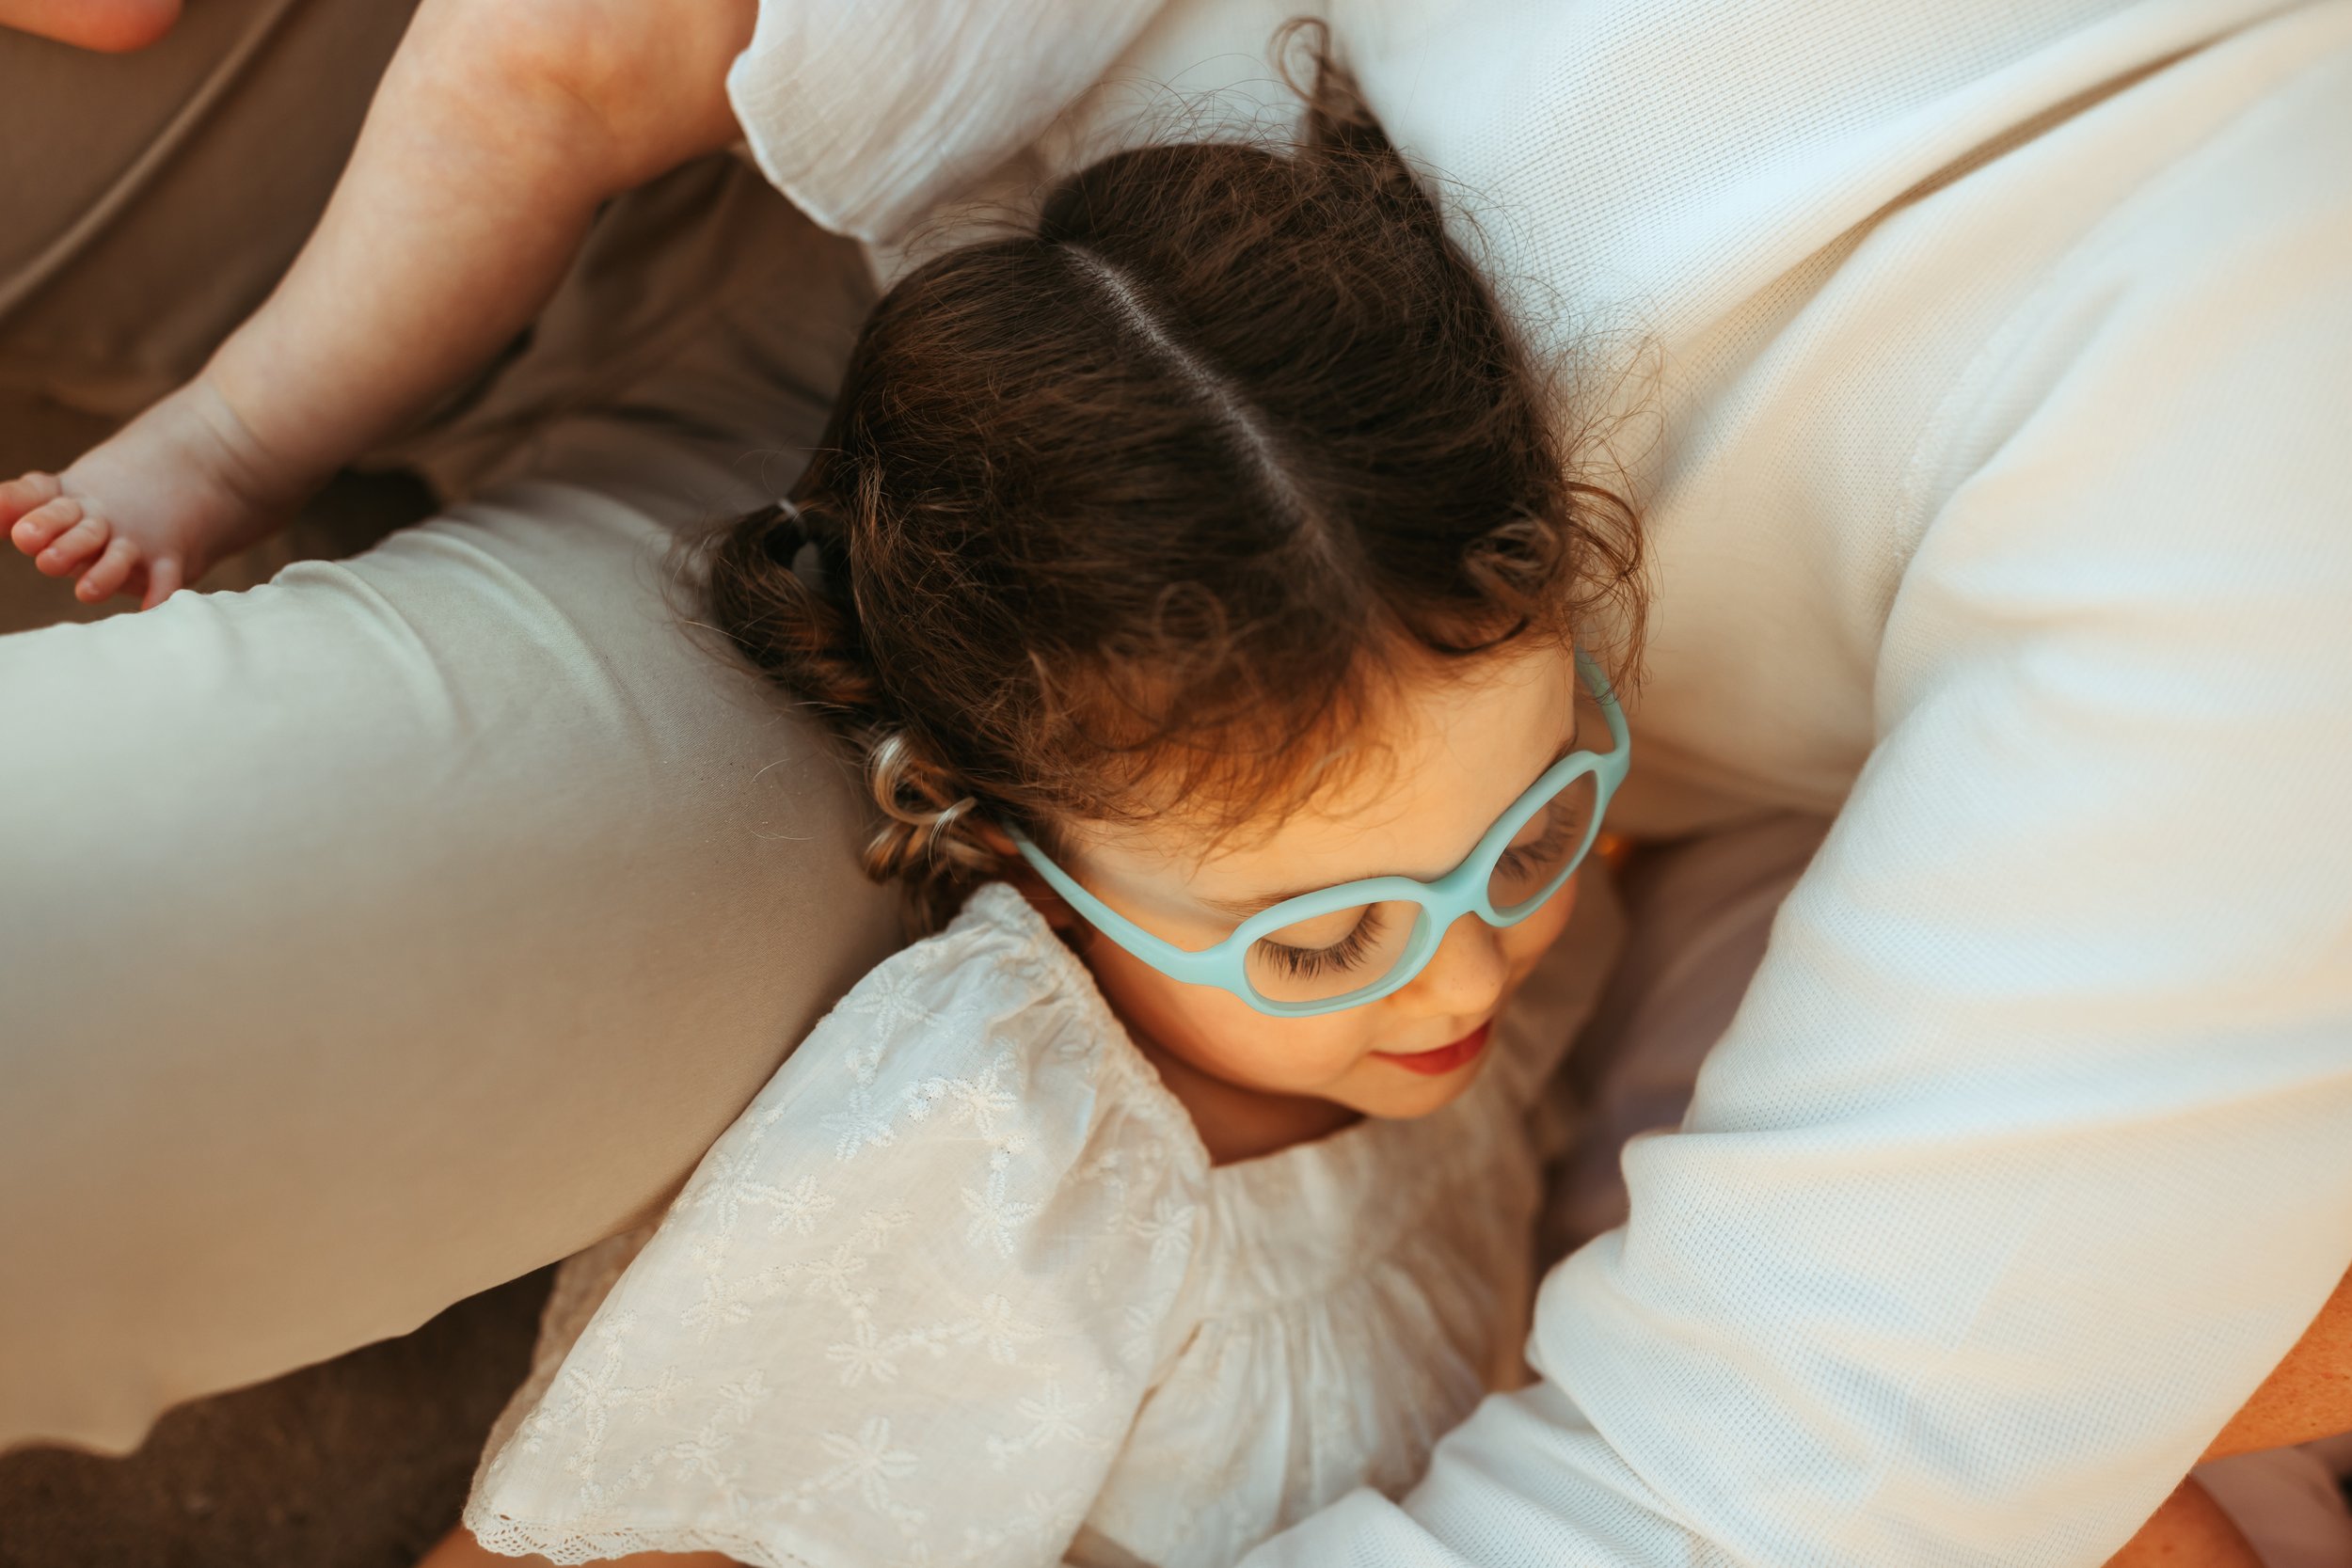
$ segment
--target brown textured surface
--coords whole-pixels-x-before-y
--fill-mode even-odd
[[[453,1523],[483,1438],[505,1398],[522,1377],[550,1272],[543,1270],[451,1307],[415,1332],[258,1386],[185,1405],[166,1415],[138,1452],[119,1460],[52,1449],[26,1449],[0,1459],[0,1568],[407,1568]]]

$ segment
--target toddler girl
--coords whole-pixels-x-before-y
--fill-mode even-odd
[[[714,557],[714,620],[748,655],[824,716],[866,771],[884,822],[867,855],[940,929],[877,969],[818,1026],[711,1152],[658,1228],[574,1259],[550,1303],[538,1367],[495,1434],[465,1517],[484,1547],[571,1562],[639,1552],[710,1551],[757,1564],[1228,1563],[1285,1525],[1366,1483],[1397,1494],[1483,1393],[1519,1375],[1540,1151],[1527,1113],[1592,997],[1610,945],[1606,899],[1578,900],[1575,878],[1629,755],[1623,719],[1570,631],[1629,584],[1634,543],[1624,509],[1576,483],[1546,423],[1544,384],[1407,168],[1327,71],[1296,150],[1188,145],[1122,152],[1055,189],[1033,233],[949,252],[901,281],[865,327],[826,439],[787,502],[741,522]]]

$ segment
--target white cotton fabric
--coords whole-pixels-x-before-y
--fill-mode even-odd
[[[1130,1563],[1214,1568],[1358,1486],[1401,1496],[1436,1443],[1489,1388],[1519,1383],[1541,1151],[1532,1101],[1596,995],[1615,942],[1613,904],[1591,877],[1567,935],[1499,1021],[1490,1062],[1457,1101],[1416,1121],[1368,1121],[1267,1157],[1213,1168],[1191,1122],[1101,999],[1084,967],[1009,886],[984,887],[948,929],[883,962],[826,1018],[711,1151],[657,1230],[609,1243],[566,1263],[550,1302],[535,1370],[493,1436],[465,1522],[490,1550],[573,1563],[636,1551],[719,1550],[756,1565]]]
[[[1387,127],[1433,170],[1524,325],[1565,365],[1571,421],[1597,408],[1645,515],[1655,609],[1645,679],[1628,698],[1641,760],[1614,807],[1620,826],[1666,836],[1788,809],[1836,815],[1678,1132],[1636,1142],[1626,1160],[1632,1217],[1551,1275],[1536,1313],[1537,1388],[1486,1404],[1402,1503],[1363,1492],[1264,1551],[1264,1563],[2090,1567],[2123,1542],[2297,1336],[2352,1258],[2352,8],[2339,0],[1757,0],[1733,7],[1691,0],[1330,0],[1333,35]],[[923,33],[920,5],[866,0],[860,28],[895,38],[890,81],[929,80],[974,119],[923,126],[857,98],[858,64],[825,38],[809,40],[817,118],[913,161],[995,146],[1075,78],[1107,76],[1045,149],[1090,150],[1142,83],[1264,79],[1263,43],[1291,3],[977,0],[959,27]],[[966,52],[979,27],[1032,40],[1027,54]],[[801,122],[768,132],[781,169]]]
[[[760,4],[753,40],[730,70],[726,87],[755,163],[803,212],[835,232],[878,242],[900,235],[933,207],[1022,152],[1142,27],[1152,8],[1125,1],[993,7],[958,0],[791,0]]]

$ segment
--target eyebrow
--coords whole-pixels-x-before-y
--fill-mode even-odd
[[[1200,897],[1196,901],[1203,908],[1242,921],[1288,900],[1343,882],[1320,884],[1236,899]],[[1581,716],[1572,713],[1572,726],[1569,735],[1553,754],[1537,771],[1537,779],[1576,751],[1581,733]],[[1534,786],[1535,779],[1530,779],[1519,793]]]

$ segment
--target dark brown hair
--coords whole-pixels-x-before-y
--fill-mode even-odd
[[[1051,847],[1058,822],[1136,820],[1178,803],[1231,825],[1282,804],[1402,670],[1453,665],[1526,638],[1562,639],[1589,611],[1613,603],[1629,657],[1640,625],[1635,521],[1608,489],[1580,481],[1549,417],[1550,388],[1425,191],[1310,34],[1315,68],[1295,145],[1201,143],[1122,150],[1056,185],[1033,230],[939,255],[889,291],[861,332],[825,436],[787,502],[742,518],[717,545],[707,583],[713,621],[753,662],[818,711],[864,765],[882,820],[865,859],[870,875],[907,881],[928,925],[1001,866],[975,819],[1013,822]]]

